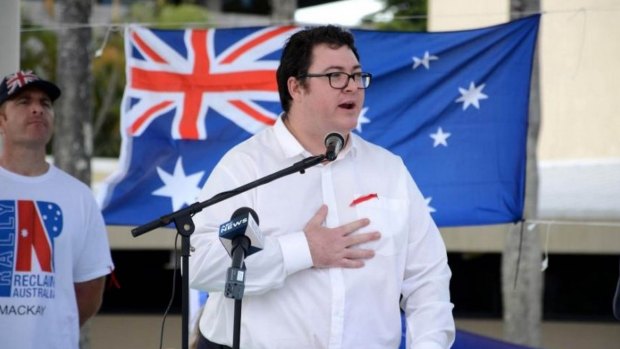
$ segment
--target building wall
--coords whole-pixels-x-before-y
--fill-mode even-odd
[[[493,25],[507,22],[509,19],[509,0],[472,0],[468,1],[450,0],[428,0],[428,31],[440,31],[470,29]]]
[[[620,138],[617,134],[620,130],[620,64],[620,3],[616,0],[546,0],[542,2],[543,24],[541,28],[541,55],[542,112],[543,120],[539,148],[539,155],[542,160],[594,159],[620,159]]]

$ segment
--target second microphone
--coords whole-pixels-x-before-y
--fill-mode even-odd
[[[221,242],[228,253],[232,258],[232,263],[230,268],[228,269],[225,290],[225,296],[229,298],[240,299],[243,297],[245,282],[245,268],[244,259],[248,256],[261,250],[264,248],[264,238],[258,227],[259,221],[258,217],[255,211],[247,207],[243,207],[236,210],[232,215],[230,220],[220,226],[219,233],[219,237]]]

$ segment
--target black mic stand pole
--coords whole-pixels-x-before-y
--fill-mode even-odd
[[[244,261],[246,255],[251,245],[250,239],[245,235],[233,239],[233,250],[231,267],[228,269],[225,290],[225,296],[234,299],[234,311],[233,344],[232,349],[240,349],[240,339],[241,317],[242,300],[245,286],[245,275],[246,269]]]
[[[189,331],[189,277],[190,236],[194,232],[195,227],[192,216],[207,207],[279,178],[298,172],[303,174],[305,170],[327,160],[326,155],[319,155],[306,158],[284,169],[256,180],[232,190],[220,193],[211,198],[201,202],[196,202],[189,206],[173,212],[131,230],[133,237],[137,237],[148,232],[160,227],[165,227],[171,223],[175,224],[177,232],[182,238],[181,254],[182,262],[182,271],[186,273],[182,283],[182,349],[189,349],[188,341]]]

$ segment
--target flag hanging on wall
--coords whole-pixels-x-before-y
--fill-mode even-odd
[[[540,16],[535,15],[505,24],[473,30],[423,33],[353,30],[363,69],[374,75],[355,132],[401,156],[426,198],[429,210],[439,226],[484,225],[519,221],[523,216],[530,79]],[[228,149],[260,130],[273,124],[280,111],[275,75],[283,43],[298,27],[286,26],[213,29],[159,30],[133,26],[126,29],[125,44],[127,82],[122,105],[121,123],[123,140],[120,161],[121,170],[105,182],[100,199],[107,225],[139,225],[193,203],[213,167]]]

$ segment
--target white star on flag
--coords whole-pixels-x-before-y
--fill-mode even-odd
[[[437,147],[439,145],[448,146],[447,142],[447,138],[451,136],[451,133],[444,133],[442,128],[438,126],[438,129],[436,133],[432,133],[431,132],[430,137],[434,139],[434,142],[433,147]]]
[[[190,205],[195,202],[198,193],[200,189],[198,185],[204,174],[204,171],[199,172],[188,176],[186,176],[182,165],[182,160],[179,156],[172,175],[157,167],[157,171],[162,182],[164,182],[164,186],[152,192],[153,195],[171,197],[173,210],[177,210],[182,208],[184,204]]]
[[[432,201],[432,197],[429,197],[424,199],[426,203],[427,207],[429,213],[433,213],[437,211],[436,210],[434,207],[430,206],[430,202]]]
[[[360,133],[362,132],[362,125],[370,122],[370,118],[369,120],[365,115],[368,110],[368,107],[364,107],[361,111],[359,116],[357,122],[356,130]]]
[[[467,90],[459,87],[459,91],[462,95],[455,102],[460,103],[458,102],[463,102],[463,110],[466,110],[471,104],[478,109],[480,108],[479,103],[480,100],[489,98],[488,96],[482,93],[482,90],[485,86],[485,84],[482,84],[477,87],[475,86],[474,82],[470,82],[469,88]]]
[[[430,61],[432,60],[436,60],[440,59],[436,56],[432,55],[430,55],[428,51],[425,51],[423,58],[419,58],[415,56],[412,58],[414,62],[413,68],[414,70],[421,65],[423,65],[427,70],[430,69]]]

